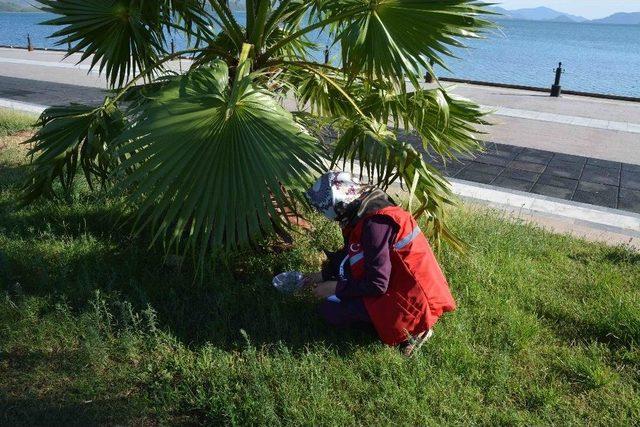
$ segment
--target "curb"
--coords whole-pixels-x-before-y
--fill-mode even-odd
[[[571,220],[583,225],[587,225],[595,229],[627,236],[631,238],[640,238],[640,214],[626,211],[598,206],[519,191],[494,187],[489,185],[449,178],[455,194],[466,200],[479,201],[503,207]]]
[[[0,108],[5,108],[13,110],[18,111],[29,113],[41,114],[45,109],[50,108],[47,106],[36,104],[27,103],[8,99],[0,98]]]

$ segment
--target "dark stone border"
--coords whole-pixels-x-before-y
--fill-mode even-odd
[[[66,49],[52,48],[34,48],[33,51],[41,51],[45,52],[49,51],[56,52],[68,52],[68,50]],[[0,45],[0,48],[16,49],[21,50],[28,50],[28,48],[23,46],[2,45]]]
[[[438,80],[449,82],[460,83],[483,86],[506,88],[521,90],[535,91],[550,94],[550,88],[546,88],[531,86],[513,84],[489,82],[466,79],[462,79],[445,77],[442,77]],[[640,97],[634,97],[618,95],[607,94],[587,92],[568,90],[562,89],[562,94],[613,100],[617,100],[633,102],[640,102]]]
[[[426,154],[427,160],[448,177],[524,192],[631,212],[640,213],[640,165],[635,165],[559,153],[490,142],[486,142],[485,152],[475,155],[465,155],[454,161],[445,162],[438,155]]]

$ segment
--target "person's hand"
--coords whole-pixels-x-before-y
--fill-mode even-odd
[[[324,299],[336,294],[337,281],[326,281],[317,284],[314,286],[313,291],[314,295],[319,299]]]

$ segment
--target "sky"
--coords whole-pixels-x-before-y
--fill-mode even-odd
[[[496,3],[502,3],[501,6],[507,9],[515,9],[545,6],[561,12],[582,16],[589,19],[593,19],[605,17],[617,12],[640,12],[640,0],[510,0],[494,1]]]

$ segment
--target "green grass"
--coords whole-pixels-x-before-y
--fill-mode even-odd
[[[396,425],[475,424],[528,425],[553,424],[632,425],[640,418],[640,255],[622,247],[608,247],[548,233],[524,223],[512,224],[490,210],[452,210],[454,228],[471,245],[466,256],[444,250],[439,255],[460,307],[437,324],[435,336],[415,359],[407,360],[394,350],[381,345],[369,331],[335,331],[325,327],[315,313],[315,303],[307,294],[287,299],[270,288],[271,274],[288,269],[312,270],[318,266],[320,249],[339,245],[338,230],[319,220],[317,231],[297,237],[293,248],[279,249],[266,243],[250,251],[230,254],[212,264],[202,285],[196,280],[188,262],[181,269],[164,263],[161,250],[147,247],[148,236],[131,237],[128,233],[131,214],[120,200],[102,195],[78,194],[72,205],[43,202],[21,211],[15,210],[18,187],[24,172],[23,147],[17,147],[16,138],[3,138],[9,144],[0,153],[0,425],[187,423],[324,425],[347,424]]]
[[[2,137],[32,128],[37,119],[34,115],[17,112],[13,110],[5,109],[0,108],[0,137]]]

